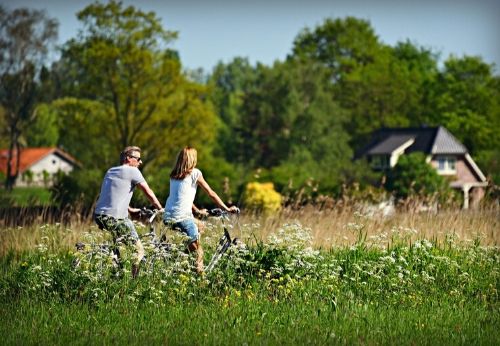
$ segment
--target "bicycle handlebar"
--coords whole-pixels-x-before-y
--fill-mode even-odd
[[[139,214],[141,218],[144,217],[148,218],[148,223],[150,223],[151,224],[157,215],[159,212],[160,214],[160,210],[152,209],[154,210],[150,209],[144,207],[140,210]]]
[[[141,207],[139,214],[141,218],[147,218],[149,223],[152,223],[155,218],[160,212],[160,210],[153,209],[149,209],[145,207],[143,207],[142,209]],[[215,208],[208,210],[208,212],[209,216],[216,217],[228,216],[228,215],[232,213],[227,211],[220,209],[222,208]],[[239,208],[235,214],[240,214]]]
[[[208,211],[209,215],[212,216],[218,217],[221,216],[225,216],[231,213],[220,208],[213,208]],[[238,209],[239,210],[235,213],[238,214],[239,214],[240,210]]]

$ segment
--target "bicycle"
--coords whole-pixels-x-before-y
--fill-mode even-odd
[[[120,252],[120,247],[131,242],[130,235],[125,235],[117,238],[113,243],[109,241],[101,243],[89,242],[91,243],[77,242],[75,245],[76,250],[74,259],[72,262],[72,268],[78,268],[85,262],[90,264],[100,272],[105,272],[105,269],[109,267],[115,272],[120,272],[123,267],[122,256]],[[154,270],[154,266],[160,258],[165,263],[169,257],[168,255],[171,251],[172,245],[168,240],[165,235],[159,238],[156,233],[156,218],[161,213],[157,210],[151,210],[146,208],[142,208],[139,214],[139,219],[146,219],[146,224],[148,228],[148,232],[139,236],[147,253],[141,260],[141,267],[147,266],[148,269]]]
[[[176,242],[171,242],[165,231],[158,237],[158,224],[163,225],[161,218],[158,218],[160,211],[142,208],[138,218],[142,219],[146,219],[147,232],[139,236],[143,244],[145,250],[145,254],[141,261],[141,271],[154,276],[159,272],[156,268],[161,264],[163,269],[167,269],[162,273],[166,276],[169,276],[177,270],[182,270],[178,264],[189,257],[189,253],[185,248],[181,251]],[[122,257],[120,251],[120,247],[129,241],[130,236],[126,235],[116,239],[116,242],[92,243],[79,242],[75,244],[77,257],[73,261],[73,268],[79,268],[82,262],[93,263],[95,268],[100,272],[104,273],[110,262],[112,271],[120,273],[123,268]],[[241,244],[238,238],[232,238],[228,230],[228,223],[230,220],[230,213],[226,212],[218,208],[209,210],[209,216],[222,221],[223,234],[217,242],[217,246],[205,271],[207,274],[213,271],[217,264],[231,246],[235,246]],[[173,265],[168,269],[169,262]],[[179,234],[182,239],[183,235]]]

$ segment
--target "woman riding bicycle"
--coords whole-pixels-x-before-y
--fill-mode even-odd
[[[196,149],[189,147],[184,147],[178,154],[176,163],[170,175],[170,193],[166,201],[164,217],[164,223],[174,229],[177,229],[189,237],[188,250],[196,252],[197,256],[196,260],[198,273],[204,272],[203,259],[203,250],[200,241],[199,230],[201,226],[200,221],[194,218],[192,211],[201,212],[193,205],[198,185],[200,186],[219,207],[228,212],[236,213],[240,210],[235,206],[227,207],[218,195],[211,188],[205,180],[202,173],[199,169],[195,168],[197,163],[197,153]],[[207,213],[205,210],[200,213]]]

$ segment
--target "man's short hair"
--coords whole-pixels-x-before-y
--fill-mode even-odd
[[[120,164],[122,164],[125,162],[126,158],[130,156],[133,152],[141,152],[141,148],[137,146],[126,146],[120,154]]]

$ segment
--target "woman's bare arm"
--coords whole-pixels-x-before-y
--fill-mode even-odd
[[[202,188],[208,195],[217,205],[223,209],[228,212],[236,212],[239,210],[236,206],[228,207],[226,205],[217,194],[215,191],[213,191],[209,185],[202,176],[200,176],[197,181],[198,185],[202,187]]]

